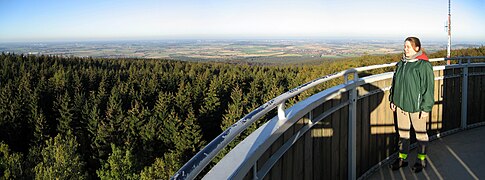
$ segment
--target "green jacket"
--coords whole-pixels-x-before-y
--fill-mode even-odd
[[[404,59],[397,63],[397,68],[394,75],[389,99],[398,107],[407,112],[411,112],[411,113],[423,111],[430,112],[434,104],[434,75],[432,67],[427,57],[424,53],[415,59],[409,60]]]

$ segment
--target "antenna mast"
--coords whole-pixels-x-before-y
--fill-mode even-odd
[[[447,58],[450,58],[451,56],[451,0],[448,0],[448,21],[447,25],[448,37],[447,54]],[[447,64],[450,64],[450,60],[449,61],[448,59]]]

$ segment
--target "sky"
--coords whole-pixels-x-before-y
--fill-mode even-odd
[[[311,39],[342,38],[403,39],[408,36],[414,36],[430,40],[447,41],[447,34],[444,27],[447,19],[448,0],[344,0],[134,0],[130,1],[126,0],[0,0],[0,42],[82,41],[97,40],[150,40],[173,39],[267,39],[306,38]],[[485,42],[485,0],[456,0],[451,2],[452,41],[466,41]]]

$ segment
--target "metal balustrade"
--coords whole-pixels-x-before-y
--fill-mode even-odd
[[[204,179],[260,179],[269,175],[276,179],[283,174],[304,178],[321,176],[354,179],[365,177],[394,156],[396,150],[392,145],[396,142],[393,113],[388,109],[387,95],[394,72],[388,72],[359,78],[358,73],[370,70],[395,66],[396,62],[385,64],[354,68],[321,77],[291,90],[269,101],[248,114],[231,126],[218,136],[184,165],[171,179],[194,179],[210,162],[220,151],[253,123],[272,110],[276,108],[278,115],[271,119],[247,137],[234,148],[205,175]],[[457,64],[434,66],[435,80],[435,98],[436,102],[428,125],[433,139],[473,126],[479,126],[484,124],[485,112],[470,112],[467,104],[485,101],[485,96],[479,96],[483,99],[472,98],[469,102],[468,92],[477,94],[485,89],[484,84],[478,86],[470,84],[470,77],[474,76],[477,83],[483,83],[485,79],[485,63],[481,62],[472,63],[471,60],[485,60],[484,56],[478,57],[458,57],[429,59],[433,62],[451,60],[458,61]],[[327,89],[297,103],[286,109],[285,102],[289,99],[307,90],[330,80],[342,77],[346,80],[344,83]],[[313,159],[325,159],[324,156],[330,157],[331,163],[322,162]],[[457,108],[459,102],[459,118],[457,114],[448,112]],[[473,123],[467,120],[473,115]],[[354,77],[349,80],[349,74]],[[290,149],[295,149],[288,155]],[[322,169],[323,173],[317,170]]]

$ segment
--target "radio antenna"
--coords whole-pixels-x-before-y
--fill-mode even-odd
[[[448,20],[447,27],[448,37],[447,54],[447,58],[450,58],[451,56],[451,0],[448,0]],[[447,64],[450,64],[450,60],[447,60]]]

